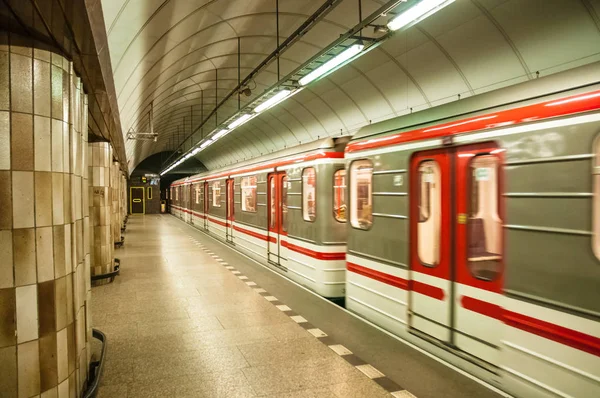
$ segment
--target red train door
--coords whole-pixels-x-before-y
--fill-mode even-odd
[[[434,150],[420,153],[413,157],[411,164],[411,211],[410,215],[411,225],[411,268],[409,322],[410,327],[432,336],[439,340],[450,343],[451,339],[450,329],[451,325],[451,268],[450,233],[451,201],[445,198],[450,198],[452,154],[446,150]]]
[[[233,242],[233,233],[234,211],[234,179],[227,179],[226,182],[226,241]]]
[[[268,261],[279,266],[286,267],[286,259],[283,255],[281,244],[281,237],[287,235],[287,177],[284,171],[276,173],[272,173],[268,175],[268,255]]]
[[[204,181],[202,185],[203,187],[202,197],[203,201],[203,209],[204,229],[207,230],[209,229],[208,210],[209,199],[209,195],[208,182]]]
[[[496,365],[500,340],[500,300],[503,278],[503,211],[502,196],[502,150],[492,143],[487,143],[419,153],[414,156],[411,163],[411,282],[409,326],[487,362]]]

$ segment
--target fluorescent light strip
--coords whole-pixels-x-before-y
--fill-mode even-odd
[[[228,125],[228,129],[232,130],[233,129],[241,125],[250,119],[254,115],[248,114],[244,114],[230,124]]]
[[[388,28],[393,31],[400,29],[414,23],[420,22],[436,12],[455,1],[456,0],[423,0],[390,21],[387,25]]]
[[[203,149],[212,144],[213,141],[214,140],[209,138],[208,140],[203,143],[200,147],[200,149]]]
[[[324,75],[346,61],[353,57],[359,53],[363,50],[364,46],[363,44],[354,44],[344,51],[339,54],[335,57],[321,66],[300,79],[299,82],[303,87],[318,78]]]
[[[212,138],[214,140],[216,140],[227,134],[231,130],[226,129],[222,129],[216,133]]]
[[[293,92],[290,90],[285,89],[280,91],[272,97],[254,108],[254,113],[260,113],[276,105],[281,102]]]

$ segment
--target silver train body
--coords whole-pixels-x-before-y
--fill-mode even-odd
[[[306,222],[303,188],[309,162],[267,170],[256,176],[264,190],[263,212],[233,224],[268,236],[268,176],[275,172],[284,172],[290,184],[287,200],[290,231],[275,238],[293,243],[293,249],[279,250],[277,258],[266,244],[232,232],[235,246],[327,298],[345,295],[348,310],[514,396],[541,397],[600,397],[600,160],[600,66],[595,64],[364,127],[346,146],[343,165],[337,156],[316,167],[316,215]],[[193,216],[194,204],[174,200],[171,212],[229,242],[228,232]],[[197,181],[211,181],[209,174],[174,183],[172,195]],[[241,196],[239,176],[229,175],[234,181],[234,198]],[[335,193],[347,184],[342,205]],[[345,168],[343,182],[333,180]],[[208,214],[225,219],[225,212]]]

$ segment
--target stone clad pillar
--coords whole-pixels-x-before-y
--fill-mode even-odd
[[[87,106],[80,79],[74,73],[72,63],[48,48],[34,47],[33,42],[17,35],[0,32],[0,396],[4,398],[37,396],[76,397],[83,391],[87,378],[89,337],[85,326],[92,323],[86,318],[89,307],[88,272],[86,268],[84,177],[86,170],[85,141],[87,137]]]
[[[121,179],[120,167],[118,162],[113,162],[111,170],[111,190],[112,208],[112,230],[113,240],[115,244],[121,241],[121,218],[119,204],[120,206],[120,199],[121,191],[120,187]]]
[[[113,271],[113,251],[114,245],[112,225],[112,205],[111,186],[112,148],[109,142],[94,142],[88,144],[88,152],[89,172],[88,179],[90,183],[89,189],[90,235],[91,253],[90,262],[91,276],[105,274]],[[108,283],[108,279],[95,282],[99,284]]]

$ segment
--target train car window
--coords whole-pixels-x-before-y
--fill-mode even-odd
[[[499,196],[498,192],[499,180],[498,176],[499,160],[495,155],[478,155],[471,160],[469,168],[469,205],[467,223],[467,254],[468,266],[472,275],[481,280],[491,281],[497,278],[500,273],[502,256],[502,221],[499,216]]]
[[[593,172],[593,204],[592,213],[593,219],[592,226],[593,230],[592,241],[592,249],[597,258],[600,259],[600,137],[597,137],[594,143],[594,148],[595,156]]]
[[[214,181],[212,185],[212,191],[213,207],[221,207],[221,186],[220,181]]]
[[[255,176],[243,177],[241,181],[242,201],[242,211],[247,212],[256,212],[256,200],[257,194],[256,190],[257,186],[257,177]]]
[[[282,231],[287,232],[288,213],[287,194],[289,185],[288,178],[287,176],[283,176],[282,181],[282,199],[281,203],[282,209],[281,214],[282,212]]]
[[[346,205],[345,200],[346,178],[346,169],[342,169],[335,172],[333,180],[334,184],[333,188],[333,210],[335,219],[340,222],[346,222]]]
[[[350,201],[351,199],[351,225],[356,228],[366,230],[370,228],[372,224],[372,193],[373,189],[372,185],[373,165],[371,161],[367,160],[360,160],[352,163],[350,170],[351,184]]]
[[[178,186],[175,190],[175,198],[178,202],[179,198],[179,191]]]
[[[418,256],[421,263],[426,266],[433,267],[439,265],[440,253],[441,223],[441,171],[437,162],[433,160],[427,160],[420,163],[418,170],[418,197],[419,221],[417,227]]]
[[[309,168],[305,168],[302,173],[302,202],[303,220],[313,222],[316,217],[316,173],[315,168],[311,167]]]
[[[276,214],[276,194],[275,177],[271,176],[269,179],[269,186],[270,198],[269,196],[270,202],[270,227],[271,229],[275,228]]]
[[[197,185],[195,189],[195,203],[198,204],[200,203],[200,187]]]

